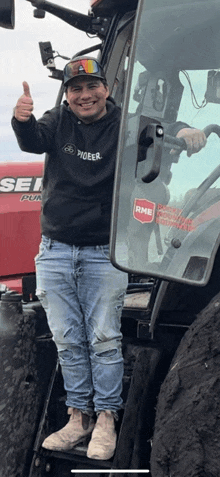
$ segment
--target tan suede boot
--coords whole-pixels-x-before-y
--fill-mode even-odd
[[[52,434],[43,441],[42,447],[46,449],[57,451],[66,451],[70,450],[80,442],[86,438],[86,436],[90,435],[94,427],[94,422],[93,418],[83,413],[79,410],[71,408],[68,408],[68,413],[70,416],[69,422],[60,430]]]
[[[99,415],[94,429],[92,433],[92,437],[88,447],[87,453],[87,457],[93,459],[102,460],[106,460],[110,459],[113,455],[115,450],[116,444],[116,437],[117,439],[115,428],[115,423],[114,416],[112,412],[108,410],[104,411],[101,411]]]

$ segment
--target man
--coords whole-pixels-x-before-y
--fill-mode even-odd
[[[121,395],[123,368],[121,346],[120,317],[127,285],[127,274],[116,269],[110,264],[108,248],[112,197],[116,152],[120,119],[120,110],[110,99],[104,71],[95,59],[88,57],[78,57],[68,63],[64,69],[65,103],[48,111],[37,122],[33,114],[33,103],[27,83],[23,83],[24,93],[17,102],[12,123],[21,150],[39,154],[47,152],[43,182],[41,223],[42,237],[39,254],[36,258],[37,294],[46,311],[49,325],[57,347],[67,396],[67,403],[70,420],[64,428],[48,437],[43,443],[44,448],[54,450],[69,450],[84,438],[92,433],[87,453],[89,458],[108,459],[112,457],[116,443],[115,420],[122,404]],[[191,129],[181,133],[193,144]],[[202,147],[204,139],[200,137],[200,142],[192,151]],[[96,424],[94,420],[94,410],[97,416]]]

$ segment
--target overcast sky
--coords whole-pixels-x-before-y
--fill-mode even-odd
[[[72,27],[63,21],[47,12],[44,19],[37,19],[33,17],[33,7],[30,2],[23,0],[15,0],[15,29],[11,31],[0,27],[0,62],[1,66],[0,85],[0,130],[1,134],[0,143],[0,161],[38,160],[44,156],[31,155],[20,151],[10,124],[12,114],[12,110],[15,105],[17,100],[22,93],[22,81],[26,80],[29,84],[35,107],[34,113],[38,119],[45,110],[49,109],[54,106],[60,83],[60,81],[49,78],[50,71],[42,64],[38,42],[50,41],[54,50],[67,57],[71,57],[82,49],[101,41],[98,39],[91,39],[84,33]],[[52,0],[52,3],[58,4],[87,15],[90,4],[89,0]],[[65,60],[55,59],[57,68],[62,69],[66,62]]]

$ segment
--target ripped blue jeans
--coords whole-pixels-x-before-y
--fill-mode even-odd
[[[39,252],[35,259],[37,280],[37,289],[36,293],[46,312],[49,326],[56,344],[64,381],[64,386],[67,393],[67,406],[79,409],[85,412],[108,410],[116,411],[120,409],[122,403],[121,394],[122,389],[123,361],[121,346],[122,335],[120,329],[121,313],[128,280],[127,274],[114,268],[109,259],[109,249],[107,245],[101,246],[75,247],[48,238],[43,235]]]

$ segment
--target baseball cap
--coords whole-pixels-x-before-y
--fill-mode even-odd
[[[67,85],[69,81],[76,77],[83,76],[91,76],[99,78],[106,81],[105,75],[103,70],[101,66],[96,59],[89,57],[81,57],[79,56],[68,62],[64,68],[63,74],[64,78],[64,85]]]

